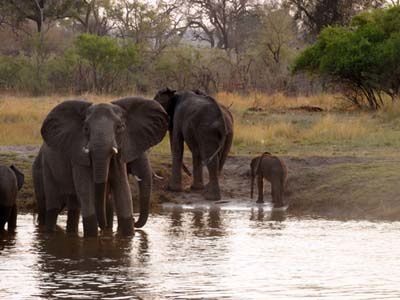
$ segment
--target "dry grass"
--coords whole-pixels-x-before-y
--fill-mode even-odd
[[[231,107],[235,120],[235,137],[232,152],[237,154],[269,150],[278,153],[290,154],[313,153],[333,153],[332,148],[342,153],[362,149],[374,152],[400,146],[400,105],[390,105],[379,113],[357,112],[348,112],[334,108],[338,101],[334,95],[325,95],[309,97],[286,97],[280,94],[274,95],[266,95],[255,93],[245,96],[227,93],[220,93],[214,96],[222,103]],[[112,96],[84,95],[79,97],[73,96],[61,96],[31,97],[7,95],[0,95],[0,145],[16,145],[33,144],[37,145],[41,144],[40,126],[47,113],[56,105],[65,99],[85,99],[95,102],[108,102],[118,97]],[[158,153],[169,153],[169,147],[168,140],[166,139],[152,151]],[[302,106],[316,106],[322,108],[324,112],[310,112],[294,109]]]
[[[275,110],[290,109],[305,106],[316,106],[328,111],[332,110],[343,104],[338,100],[338,96],[323,94],[316,96],[304,97],[288,97],[282,94],[276,94],[270,95],[254,92],[244,96],[237,94],[221,92],[214,96],[222,103],[227,106],[231,106],[231,110],[235,112],[244,112],[249,109],[270,110]]]

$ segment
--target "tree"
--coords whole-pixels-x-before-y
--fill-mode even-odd
[[[237,30],[241,21],[251,8],[251,0],[187,0],[187,2],[190,7],[191,15],[188,19],[188,24],[195,30],[195,38],[209,43],[211,47],[215,47],[227,50],[235,47],[235,36],[237,36]]]
[[[299,21],[300,25],[313,41],[324,27],[331,25],[341,25],[343,26],[348,25],[352,17],[362,11],[371,8],[376,8],[381,7],[385,4],[386,0],[285,0],[285,5],[294,11],[294,18]]]
[[[294,72],[305,71],[324,76],[329,76],[332,80],[345,88],[345,97],[358,106],[362,106],[365,99],[370,108],[377,109],[384,105],[383,96],[387,95],[391,97],[393,101],[400,97],[400,50],[400,6],[391,8],[362,13],[355,17],[349,27],[338,26],[325,28],[319,36],[316,43],[304,51],[297,59],[294,65]]]
[[[88,34],[82,34],[77,39],[75,43],[77,54],[83,61],[83,63],[88,64],[91,70],[92,89],[93,91],[110,92],[113,85],[122,72],[126,72],[137,63],[139,59],[138,52],[135,46],[131,44],[119,44],[117,39],[105,36],[104,37]]]
[[[180,39],[188,27],[182,23],[183,16],[177,13],[181,5],[178,1],[165,3],[160,0],[156,5],[152,5],[144,1],[132,0],[122,0],[116,3],[113,16],[116,21],[118,30],[118,36],[122,38],[126,38],[131,40],[137,44],[145,45],[149,48],[152,48],[157,54],[176,38]]]
[[[37,32],[41,32],[44,23],[62,19],[73,16],[76,12],[83,4],[81,0],[9,0],[0,2],[0,18],[5,24],[5,19],[8,19],[8,24],[14,26],[18,26],[27,21],[31,21],[35,23],[37,28]]]
[[[113,16],[115,9],[115,3],[111,0],[80,0],[81,4],[78,9],[76,14],[72,18],[76,23],[78,29],[81,33],[85,33],[94,34],[102,36],[109,34],[115,27],[115,21],[113,20]]]

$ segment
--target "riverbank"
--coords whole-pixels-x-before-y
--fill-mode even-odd
[[[265,151],[278,155],[284,159],[289,169],[288,189],[286,197],[290,203],[288,211],[295,215],[311,215],[338,218],[400,219],[400,184],[400,153],[400,104],[387,105],[382,111],[376,112],[354,110],[333,95],[322,95],[311,97],[286,97],[282,95],[268,95],[255,93],[244,96],[222,92],[214,96],[222,103],[229,106],[234,116],[235,133],[232,148],[221,179],[222,195],[226,205],[247,204],[250,200],[250,180],[248,172],[251,158]],[[19,205],[22,210],[34,211],[31,169],[32,162],[41,144],[40,125],[50,109],[65,99],[84,98],[94,102],[108,102],[118,97],[99,95],[29,97],[0,94],[0,164],[14,163],[23,170],[26,176],[26,184],[19,195]],[[170,148],[167,136],[161,143],[152,149],[151,159],[155,172],[165,178],[154,182],[153,210],[157,210],[162,203],[176,202],[181,203],[197,203],[204,201],[201,194],[188,192],[190,179],[185,174],[186,192],[177,194],[165,192],[170,170]],[[189,151],[185,151],[186,163],[190,167]],[[269,184],[265,192],[269,200]]]
[[[288,185],[285,197],[290,204],[288,210],[290,214],[300,216],[326,217],[336,219],[353,219],[400,220],[400,187],[398,183],[400,179],[400,157],[310,156],[282,156],[289,169]],[[230,206],[247,205],[257,200],[250,198],[250,190],[249,163],[252,156],[244,155],[237,155],[228,157],[221,180],[223,206]],[[156,153],[151,153],[151,159],[154,171],[163,179],[155,179],[152,207],[153,211],[157,211],[161,204],[168,203],[189,204],[207,204],[200,193],[194,193],[189,190],[190,178],[184,174],[185,191],[181,193],[167,192],[166,188],[170,174],[170,160],[168,155]],[[0,150],[0,164],[15,164],[25,173],[26,182],[18,197],[18,204],[21,211],[33,212],[35,208],[31,172],[31,165],[38,150],[38,146],[2,146]],[[266,201],[270,201],[270,188],[268,183],[265,190]],[[187,165],[191,166],[190,158],[185,157]],[[131,183],[134,191],[134,179]]]

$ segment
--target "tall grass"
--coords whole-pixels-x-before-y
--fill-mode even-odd
[[[219,93],[214,97],[225,105],[230,106],[235,119],[233,153],[241,153],[258,152],[267,150],[280,153],[304,152],[311,151],[316,153],[323,152],[330,147],[341,148],[345,151],[358,148],[400,147],[400,105],[387,106],[383,111],[377,113],[371,112],[348,112],[336,109],[337,99],[332,95],[325,95],[309,97],[286,97],[280,94],[274,95],[267,95],[255,93],[245,96],[227,93]],[[49,111],[64,99],[86,99],[93,102],[108,102],[116,98],[112,96],[89,95],[79,96],[50,96],[33,98],[29,97],[8,95],[0,95],[0,145],[10,145],[41,144],[40,128],[43,120]],[[166,139],[152,151],[156,153],[169,153],[169,147],[168,140]],[[294,109],[303,106],[318,106],[325,111],[316,113]]]
[[[261,93],[253,92],[245,96],[237,94],[225,92],[221,92],[214,96],[222,103],[227,106],[231,106],[232,111],[237,112],[243,112],[249,109],[268,110],[274,110],[296,108],[303,106],[316,106],[328,111],[338,107],[341,107],[344,103],[340,101],[336,95],[323,94],[314,96],[306,97],[303,96],[299,97],[288,97],[279,93],[270,95]]]

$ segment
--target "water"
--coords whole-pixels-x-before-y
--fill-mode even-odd
[[[38,232],[34,224],[32,215],[18,216],[18,234],[14,238],[4,236],[0,245],[0,299],[64,298],[74,299],[273,299],[315,298],[320,299],[400,299],[399,222],[349,222],[308,219],[284,218],[283,214],[271,216],[270,212],[258,208],[248,209],[188,209],[177,206],[168,208],[160,214],[151,216],[149,223],[131,239],[111,235],[88,239],[66,235],[61,232],[51,235]],[[65,224],[65,217],[58,223]]]

